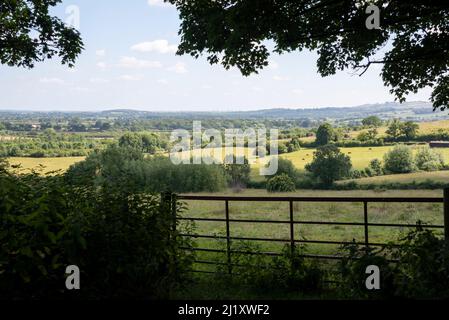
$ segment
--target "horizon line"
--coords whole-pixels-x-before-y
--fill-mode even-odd
[[[95,113],[119,111],[129,111],[164,114],[179,113],[223,113],[221,114],[230,113],[261,112],[261,111],[278,110],[294,111],[301,110],[313,110],[334,108],[339,109],[354,108],[374,105],[389,104],[404,105],[412,103],[416,103],[433,104],[428,101],[415,100],[417,101],[409,101],[403,102],[391,101],[367,103],[359,105],[343,106],[335,106],[301,107],[266,107],[262,107],[259,109],[231,110],[225,111],[220,110],[216,111],[210,110],[197,111],[193,110],[171,110],[161,111],[147,110],[136,108],[131,108],[121,107],[100,109],[96,111],[81,110],[74,108],[67,110],[50,109],[44,110],[22,109],[13,108],[9,109],[0,109],[0,112],[17,112],[40,113]]]

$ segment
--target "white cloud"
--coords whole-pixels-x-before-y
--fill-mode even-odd
[[[118,79],[124,81],[137,81],[142,80],[143,77],[142,76],[134,75],[123,75],[118,78]]]
[[[101,69],[105,69],[107,68],[107,64],[104,62],[98,62],[96,65],[97,67]]]
[[[100,50],[96,50],[96,56],[99,57],[104,57],[106,55],[106,51],[103,49],[98,49]]]
[[[65,81],[59,78],[52,78],[42,77],[44,78],[40,78],[39,81],[40,83],[49,84],[56,84],[61,85],[65,83]]]
[[[161,68],[162,64],[158,61],[144,60],[138,59],[134,57],[122,57],[119,62],[119,66],[121,67],[128,68]]]
[[[132,52],[133,51],[142,52],[155,52],[164,54],[169,53],[175,53],[177,50],[177,45],[170,45],[168,41],[163,39],[159,39],[161,40],[156,40],[152,41],[139,43],[131,47]]]
[[[71,88],[72,91],[80,93],[85,93],[90,92],[92,91],[88,88],[84,87],[77,87],[79,86]]]
[[[293,92],[292,93],[297,95],[301,95],[305,92],[301,89],[295,89],[291,91]]]
[[[173,6],[169,3],[165,2],[162,0],[148,0],[148,4],[149,6],[164,7],[170,7]]]
[[[167,85],[168,84],[168,80],[164,79],[161,79],[157,80],[157,83],[163,85]]]
[[[91,83],[98,84],[104,84],[110,82],[106,79],[102,78],[92,78],[89,80]]]
[[[171,67],[168,68],[168,70],[179,74],[183,74],[188,72],[188,71],[186,67],[185,63],[179,62],[177,63]]]
[[[280,75],[275,75],[273,78],[273,80],[278,81],[286,81],[290,79],[288,77],[278,76]]]

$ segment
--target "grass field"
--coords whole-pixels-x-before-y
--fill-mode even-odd
[[[354,168],[358,169],[362,169],[368,166],[370,161],[375,158],[382,159],[385,153],[386,153],[393,148],[390,146],[383,147],[367,147],[345,148],[339,148],[342,152],[350,156]],[[302,149],[299,151],[295,152],[281,155],[281,157],[292,161],[296,168],[300,169],[304,169],[305,165],[313,160],[313,154],[315,151],[315,149]],[[449,149],[448,154],[449,156]]]
[[[72,157],[50,158],[34,158],[12,157],[14,158],[7,158],[11,165],[21,165],[20,172],[28,172],[33,169],[38,170],[40,166],[43,166],[43,173],[61,170],[61,171],[65,171],[73,164],[80,161],[84,161],[84,157]]]
[[[447,130],[449,130],[449,120],[439,120],[441,121],[420,122],[418,123],[419,127],[418,132],[420,134],[428,134],[436,132],[440,129]],[[361,132],[368,132],[368,128],[363,130],[350,132],[349,134],[352,138],[356,138]],[[386,135],[387,127],[381,127],[377,129],[379,136],[382,137]],[[313,137],[311,141],[310,138],[304,138],[304,141],[308,141],[309,142],[313,141]]]
[[[443,224],[443,209],[441,204],[374,203],[368,205],[369,221],[375,223],[390,223],[413,224],[419,220],[431,224]],[[304,203],[294,203],[295,220],[311,221],[356,222],[363,222],[363,203]],[[349,197],[442,197],[442,191],[417,190],[399,191],[323,191],[299,190],[293,193],[270,194],[262,190],[246,190],[236,195],[229,191],[218,195],[272,196]],[[343,241],[356,241],[363,242],[364,238],[363,226],[317,225],[296,225],[295,230],[295,239]],[[274,202],[230,202],[230,219],[239,219],[289,220],[289,210],[288,203]],[[264,238],[289,239],[289,224],[245,223],[231,222],[230,227],[231,236]],[[224,203],[215,201],[187,201],[188,209],[182,216],[201,218],[225,218]],[[370,227],[369,232],[369,238],[370,242],[384,243],[396,240],[407,232],[410,228]],[[210,235],[226,235],[225,222],[196,222],[196,233]],[[339,249],[339,245],[308,244],[308,253],[323,254],[336,254]],[[224,248],[223,242],[207,239],[196,239],[198,247],[215,248]],[[260,242],[261,249],[265,251],[280,251],[284,243],[274,242]],[[220,258],[223,254],[211,253],[200,253],[200,259],[208,260]],[[199,266],[209,271],[210,266]]]
[[[353,181],[360,185],[375,184],[398,183],[406,184],[416,182],[423,182],[427,180],[431,180],[433,182],[438,182],[449,183],[449,171],[438,171],[434,172],[419,172],[404,174],[387,175],[383,176],[370,177],[352,180],[346,180],[339,183],[347,183]]]
[[[69,157],[65,158],[9,158],[10,163],[14,165],[21,163],[23,169],[37,169],[41,165],[45,166],[46,171],[62,170],[63,171],[67,170],[69,166],[84,159],[84,157]],[[366,168],[371,160],[377,158],[381,160],[386,153],[394,147],[390,146],[383,146],[381,147],[365,147],[341,148],[341,151],[351,157],[352,164],[355,169],[362,169]],[[313,160],[313,155],[316,150],[303,148],[299,151],[291,153],[282,154],[281,157],[292,161],[296,168],[303,170],[305,165]],[[244,148],[235,149],[236,155],[245,155],[247,158],[255,149]],[[252,175],[255,180],[258,180],[258,170],[261,164],[257,163],[252,166]],[[218,158],[226,156],[226,152],[219,149],[212,149],[212,154]],[[437,149],[443,156],[447,162],[449,159],[449,148]],[[423,145],[412,146],[415,153]],[[201,155],[200,151],[197,150],[192,153],[195,155]],[[186,153],[185,156],[190,159],[190,155]],[[207,155],[203,149],[203,155]]]

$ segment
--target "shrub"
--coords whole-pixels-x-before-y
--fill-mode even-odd
[[[411,150],[409,147],[402,145],[398,145],[384,155],[384,167],[385,171],[392,173],[409,173],[415,171],[415,165],[413,159],[413,155]]]
[[[388,246],[378,249],[367,248],[353,244],[344,247],[346,252],[340,264],[340,268],[342,279],[342,284],[340,288],[341,294],[346,297],[359,298],[388,298],[392,297],[422,299],[449,299],[449,249],[445,240],[436,236],[432,231],[424,229],[418,221],[418,227],[407,234],[405,238],[401,239],[398,246]],[[380,290],[368,291],[365,285],[366,274],[365,270],[368,265],[377,265],[381,271],[381,281]],[[392,259],[397,260],[395,264],[388,261]]]
[[[232,260],[234,264],[239,266],[233,269],[235,272],[231,278],[225,276],[223,279],[228,283],[231,281],[234,286],[245,286],[258,293],[287,292],[316,293],[323,289],[325,273],[316,263],[305,259],[303,256],[306,250],[305,246],[297,246],[292,250],[289,245],[285,245],[280,256],[276,257],[268,257],[258,254],[262,251],[259,246],[247,243],[242,243],[237,245],[233,245],[232,250],[239,252],[251,252],[251,254],[236,253],[232,255]],[[227,270],[221,270],[225,274]],[[228,267],[223,265],[223,269]]]
[[[381,175],[384,173],[381,161],[378,159],[374,159],[370,161],[369,168],[373,174],[374,175],[380,176]]]
[[[402,261],[398,266],[397,293],[398,296],[414,298],[432,298],[445,299],[449,298],[449,249],[447,244],[443,238],[438,238],[430,229],[425,229],[420,225],[416,230],[412,230],[401,242],[401,248],[394,253],[393,257]]]
[[[68,183],[81,186],[86,184],[113,190],[127,190],[131,193],[136,192],[160,192],[168,190],[175,192],[199,192],[203,191],[214,192],[222,190],[226,187],[226,178],[223,166],[202,164],[198,165],[183,164],[177,165],[173,164],[169,158],[155,156],[148,158],[144,158],[141,152],[132,148],[116,146],[112,145],[105,150],[90,154],[85,161],[80,162],[70,167],[65,176]],[[238,177],[238,168],[234,168],[233,173]]]
[[[435,151],[427,147],[428,148],[420,148],[416,154],[415,157],[415,162],[418,169],[425,171],[436,171],[441,169],[444,165],[444,161],[442,156],[441,153]]]
[[[296,181],[298,175],[298,171],[294,165],[290,160],[279,157],[278,158],[278,169],[274,175],[285,175],[289,176],[292,180]]]
[[[350,174],[350,178],[354,179],[358,179],[362,177],[362,175],[360,171],[356,169],[352,170]]]
[[[165,298],[186,279],[185,269],[190,266],[191,256],[178,248],[192,245],[179,235],[174,226],[174,215],[183,208],[175,199],[161,199],[158,195],[138,194],[130,196],[125,192],[84,187],[69,187],[60,176],[44,178],[36,175],[15,176],[7,172],[2,163],[0,172],[0,299],[84,298],[89,299],[129,297],[147,298]],[[65,291],[65,268],[69,265],[77,265],[81,271],[83,291]]]
[[[341,296],[347,298],[367,299],[370,298],[390,298],[394,296],[396,292],[395,283],[396,274],[394,269],[389,262],[387,253],[380,249],[366,248],[355,244],[343,245],[344,257],[339,263],[339,267],[341,282],[338,288]],[[365,282],[367,277],[366,268],[371,265],[378,266],[381,271],[380,284],[380,290],[367,290]]]
[[[288,176],[285,174],[281,174],[269,179],[267,183],[267,191],[270,192],[291,192],[295,191],[295,184],[293,180]]]

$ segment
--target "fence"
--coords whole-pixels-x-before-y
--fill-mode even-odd
[[[235,251],[231,249],[231,240],[259,241],[269,241],[289,243],[292,249],[299,243],[307,243],[337,245],[351,244],[355,242],[315,240],[307,240],[295,238],[295,227],[301,225],[327,225],[356,226],[363,227],[364,231],[364,242],[356,242],[356,244],[367,246],[383,246],[387,244],[383,243],[373,243],[369,241],[369,231],[370,227],[415,227],[419,225],[415,224],[407,224],[373,223],[369,222],[368,203],[443,203],[444,225],[424,225],[425,228],[440,229],[444,229],[445,238],[449,243],[449,189],[445,189],[443,198],[415,197],[416,198],[403,197],[385,197],[381,198],[369,197],[254,197],[222,196],[206,196],[184,195],[178,197],[179,200],[200,201],[222,201],[224,205],[223,208],[224,218],[203,218],[179,217],[178,220],[183,221],[224,222],[226,227],[226,236],[221,236],[202,234],[180,234],[184,237],[214,239],[221,239],[226,241],[226,250],[207,248],[192,248],[189,250],[208,252],[222,253],[226,254],[227,258],[228,272],[232,272],[232,253],[245,254],[254,254],[254,252],[249,252]],[[346,202],[363,204],[363,222],[345,222],[303,221],[294,219],[294,202],[322,202],[339,203]],[[233,202],[287,202],[289,205],[289,220],[233,219],[230,216],[229,204]],[[233,237],[231,234],[230,223],[279,224],[289,224],[289,237],[284,239],[245,237]],[[326,255],[304,254],[303,257],[322,259],[340,259],[343,257],[336,255]],[[281,254],[276,252],[259,252],[256,254],[275,256]],[[197,260],[196,263],[211,264],[220,264],[213,261],[207,261]]]

